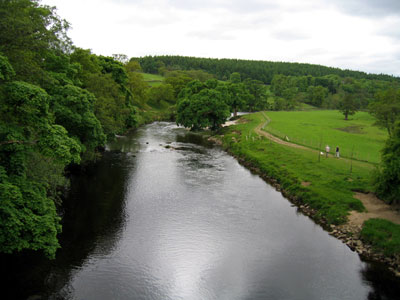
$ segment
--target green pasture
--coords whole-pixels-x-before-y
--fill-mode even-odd
[[[159,85],[163,82],[165,78],[163,76],[154,74],[146,73],[141,73],[141,74],[146,82],[151,86],[155,86]]]
[[[331,158],[319,157],[315,151],[293,148],[277,144],[257,135],[253,129],[259,124],[265,122],[264,116],[260,113],[243,116],[249,122],[222,129],[224,145],[236,155],[250,162],[270,177],[277,179],[284,189],[319,211],[319,216],[325,218],[328,222],[337,224],[345,222],[348,212],[352,210],[362,211],[364,208],[361,202],[353,197],[354,190],[365,191],[371,191],[370,177],[375,165],[365,162]]]
[[[288,111],[266,112],[270,120],[269,124],[263,129],[283,139],[287,139],[291,142],[307,146],[311,148],[318,149],[320,145],[323,150],[327,144],[331,149],[331,153],[334,153],[336,146],[339,146],[341,156],[349,158],[353,156],[354,159],[376,163],[380,163],[380,151],[383,147],[387,137],[386,131],[375,126],[373,126],[374,120],[372,116],[365,112],[357,112],[354,116],[350,116],[348,121],[344,120],[344,116],[338,111],[326,110],[320,111]]]

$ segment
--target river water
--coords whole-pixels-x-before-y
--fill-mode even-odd
[[[13,280],[14,289],[22,290],[33,299],[149,299],[170,300],[187,299],[193,300],[224,299],[398,299],[400,283],[379,266],[362,262],[357,254],[302,215],[279,193],[220,149],[206,144],[202,139],[171,123],[160,122],[144,126],[129,137],[123,137],[110,146],[103,159],[90,168],[86,174],[73,179],[70,194],[65,202],[64,231],[61,239],[62,247],[53,263],[38,263],[27,272],[17,274]]]

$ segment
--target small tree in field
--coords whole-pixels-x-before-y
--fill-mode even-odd
[[[348,120],[348,116],[351,115],[353,115],[358,111],[359,107],[359,103],[354,95],[347,93],[346,92],[344,96],[342,99],[339,103],[339,108],[340,112],[342,112],[345,118],[345,120]]]

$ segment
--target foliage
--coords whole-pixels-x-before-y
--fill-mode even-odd
[[[376,118],[376,125],[387,129],[389,136],[393,134],[396,121],[400,119],[400,89],[397,90],[393,88],[387,90],[379,92],[376,96],[377,100],[373,102],[369,105],[369,110],[372,115]]]
[[[317,107],[321,107],[324,101],[328,94],[328,89],[321,86],[310,86],[307,91],[308,100],[305,102],[309,104]]]
[[[345,120],[348,120],[348,116],[350,115],[354,115],[357,111],[359,108],[359,104],[357,100],[356,99],[354,94],[345,93],[345,95],[342,99],[338,104],[338,109],[339,107],[340,112],[342,112],[345,117]]]
[[[55,12],[55,8],[44,5],[39,5],[37,1],[22,0],[6,1],[0,1],[0,52],[7,56],[11,64],[16,71],[17,79],[37,83],[45,82],[47,78],[47,74],[44,70],[45,59],[49,53],[56,51],[62,52],[70,50],[71,44],[70,40],[66,34],[69,24],[64,20],[59,18]]]
[[[52,99],[53,105],[53,110],[56,118],[56,122],[66,128],[70,135],[78,138],[88,151],[93,151],[96,147],[104,145],[105,141],[105,136],[101,125],[99,121],[95,116],[93,110],[93,106],[96,100],[93,94],[76,86],[70,85],[66,85],[60,88]]]
[[[219,128],[221,124],[223,124],[229,115],[229,107],[224,101],[222,93],[214,89],[203,88],[198,93],[188,94],[186,97],[179,101],[177,108],[177,119],[176,121],[178,125],[182,125],[191,129],[192,130],[198,130],[209,127],[211,130],[215,130]]]
[[[331,76],[326,79],[324,84],[332,86],[329,88],[333,91],[336,85],[328,80],[335,78],[333,76],[348,77],[359,79],[394,81],[400,82],[399,78],[387,75],[368,74],[363,72],[345,70],[317,65],[298,63],[290,63],[232,59],[222,59],[187,57],[181,56],[146,56],[138,59],[142,67],[144,72],[153,73],[157,73],[158,67],[162,62],[167,69],[184,70],[203,70],[215,75],[219,80],[227,80],[233,72],[237,72],[241,74],[242,80],[249,78],[258,80],[270,85],[274,75],[281,74],[288,76],[302,76],[306,77],[310,75],[314,77]],[[317,85],[322,85],[320,81]]]
[[[251,79],[247,79],[243,82],[245,86],[245,87],[248,92],[247,101],[247,109],[252,112],[253,111],[257,111],[264,110],[268,108],[267,95],[267,87],[260,81]]]
[[[175,99],[174,90],[172,85],[167,83],[168,84],[163,84],[156,86],[151,87],[148,91],[147,96],[148,101],[159,104],[161,100],[163,100],[170,103],[174,103]]]
[[[373,245],[376,249],[382,251],[387,255],[400,254],[400,225],[391,222],[383,219],[370,219],[364,222],[363,228],[361,232],[361,238],[366,242]]]
[[[73,138],[68,137],[67,131],[61,126],[54,124],[52,116],[49,111],[49,97],[44,90],[34,85],[25,82],[15,81],[3,85],[0,101],[1,112],[0,116],[0,199],[3,199],[0,203],[0,251],[7,253],[24,249],[43,250],[48,257],[53,257],[58,246],[57,235],[61,229],[54,202],[56,195],[54,191],[58,184],[63,183],[62,177],[63,167],[72,162],[79,163],[81,148]],[[32,168],[34,160],[39,156],[47,161],[48,165],[40,164],[41,168]]]
[[[133,104],[140,105],[144,100],[145,94],[143,82],[140,77],[133,75],[134,73],[128,71],[122,63],[111,57],[97,56],[91,53],[90,50],[85,50],[77,48],[71,55],[71,62],[80,64],[81,68],[77,76],[82,82],[82,87],[94,94],[96,101],[92,101],[95,115],[100,122],[107,137],[111,139],[114,138],[115,134],[124,132],[128,128],[137,127],[137,110]]]
[[[400,122],[398,122],[392,135],[387,141],[385,146],[382,151],[382,161],[381,170],[378,170],[375,177],[376,193],[379,197],[391,204],[394,203],[400,203]]]
[[[2,81],[6,81],[10,80],[14,75],[15,77],[15,72],[8,60],[7,58],[0,53],[0,82]]]

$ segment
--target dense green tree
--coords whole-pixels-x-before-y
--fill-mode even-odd
[[[235,72],[230,75],[230,79],[229,79],[231,83],[237,84],[241,82],[242,80],[241,81],[241,77],[240,73],[236,72]]]
[[[391,204],[400,204],[400,122],[397,122],[391,135],[387,141],[385,146],[382,151],[382,163],[381,170],[376,173],[375,180],[376,194],[381,198]]]
[[[377,93],[376,97],[376,101],[372,102],[369,106],[369,110],[372,115],[376,118],[376,125],[380,126],[387,129],[389,136],[393,134],[396,121],[398,121],[400,117],[400,89],[397,90],[391,87],[390,89]]]
[[[55,121],[67,129],[70,135],[78,138],[80,142],[84,145],[83,150],[87,150],[91,152],[98,146],[103,146],[105,142],[105,136],[101,124],[94,114],[93,109],[96,100],[93,94],[76,86],[70,85],[66,85],[58,89],[57,93],[52,98],[53,106],[53,110],[56,118]]]
[[[189,82],[193,80],[194,79],[185,74],[182,74],[173,72],[169,72],[165,80],[165,83],[169,84],[172,86],[174,90],[174,94],[175,98],[177,98],[180,92]]]
[[[55,188],[63,181],[62,173],[65,166],[72,162],[79,163],[81,148],[75,139],[69,137],[66,130],[62,126],[54,124],[52,116],[49,111],[49,97],[43,89],[29,83],[18,81],[13,81],[2,85],[0,89],[0,209],[0,251],[7,253],[24,249],[41,250],[50,257],[54,257],[56,251],[59,246],[57,236],[61,229],[55,206]],[[37,160],[42,163],[36,165]]]
[[[307,95],[307,103],[317,107],[321,107],[324,101],[324,100],[328,95],[328,89],[321,86],[311,86],[308,88]]]
[[[182,125],[185,127],[191,128],[191,130],[198,130],[209,127],[212,131],[218,129],[226,120],[230,116],[229,107],[225,102],[221,93],[214,89],[206,89],[201,90],[199,93],[193,94],[179,101],[177,108],[177,117],[176,121],[178,125]]]
[[[135,72],[128,72],[127,74],[128,76],[127,87],[130,92],[132,95],[133,99],[132,104],[138,106],[143,106],[146,101],[147,101],[147,90],[149,89],[148,84],[144,79],[141,73]]]
[[[345,92],[344,95],[340,101],[339,100],[338,106],[339,110],[344,114],[345,120],[348,120],[348,115],[353,115],[358,111],[359,107],[359,102],[355,95]]]
[[[44,71],[47,56],[51,53],[57,51],[62,52],[67,50],[71,47],[71,43],[66,33],[69,25],[66,21],[59,18],[55,12],[55,8],[44,5],[39,5],[38,1],[22,0],[4,0],[0,2],[0,50],[9,60],[15,70],[17,75],[17,79],[31,82],[32,83],[41,83],[47,80],[48,74]]]
[[[172,85],[167,83],[168,84],[159,84],[161,85],[151,87],[148,91],[148,95],[147,97],[149,101],[153,103],[160,104],[161,101],[165,101],[170,103],[174,103],[176,99],[175,100],[174,90]]]
[[[249,111],[253,111],[266,109],[268,105],[267,104],[266,87],[261,81],[250,79],[246,79],[244,82],[245,87],[249,94],[247,99],[246,100],[246,105]]]

